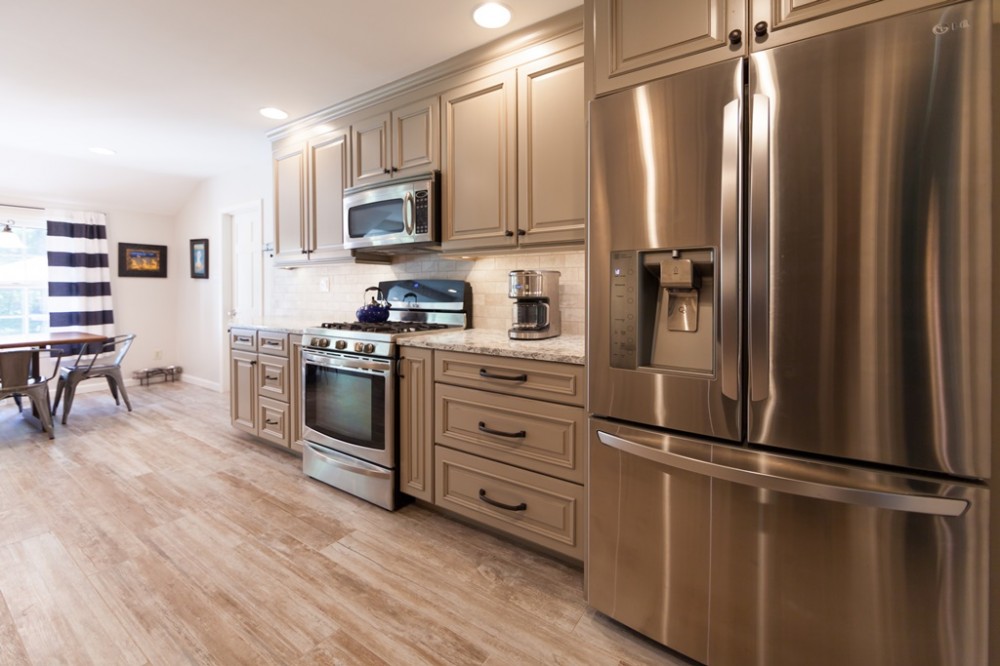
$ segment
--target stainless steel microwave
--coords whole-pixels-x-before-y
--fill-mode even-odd
[[[384,249],[396,246],[402,249],[420,244],[439,243],[440,226],[439,217],[439,184],[436,172],[416,177],[347,190],[344,199],[344,248],[361,249],[369,248]]]

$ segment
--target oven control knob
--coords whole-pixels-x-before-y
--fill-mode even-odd
[[[325,348],[325,347],[329,347],[330,343],[330,340],[325,338],[320,340],[320,345]]]
[[[335,347],[337,350],[341,350],[345,349],[347,345],[346,341],[342,340],[337,340],[335,343]]]
[[[360,342],[356,342],[354,345],[354,351],[357,352],[362,352],[364,349],[364,344]]]
[[[375,349],[375,345],[372,343],[366,343],[363,349],[364,353],[374,353]]]
[[[320,344],[319,339],[314,337],[310,341],[310,346],[315,347],[319,346]]]

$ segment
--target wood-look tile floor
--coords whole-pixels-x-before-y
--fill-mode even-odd
[[[68,426],[57,426],[54,440],[28,426],[10,400],[0,402],[0,664],[469,664],[688,664],[673,654],[586,607],[581,571],[413,504],[392,514],[303,476],[299,458],[239,433],[229,426],[227,396],[180,382],[129,389],[135,411],[130,414],[105,392],[78,394]]]

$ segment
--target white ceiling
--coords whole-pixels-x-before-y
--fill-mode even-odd
[[[70,202],[78,200],[131,210],[175,214],[202,179],[228,172],[268,154],[266,132],[288,121],[271,121],[258,115],[259,107],[278,106],[297,119],[580,4],[582,0],[503,0],[513,10],[512,24],[498,31],[480,28],[471,22],[472,11],[481,0],[194,0],[27,0],[8,0],[0,11],[0,204],[13,196]],[[113,158],[90,154],[92,145],[117,150]]]

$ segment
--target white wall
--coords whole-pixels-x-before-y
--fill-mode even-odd
[[[227,355],[223,291],[228,287],[229,239],[223,222],[225,210],[253,201],[262,202],[264,239],[273,238],[273,200],[272,196],[270,146],[262,139],[260,160],[237,172],[204,181],[178,214],[172,228],[172,245],[176,250],[171,257],[170,272],[179,278],[173,282],[174,289],[169,307],[176,314],[176,322],[170,329],[176,333],[176,364],[183,366],[183,380],[218,390],[228,390],[224,367]],[[190,278],[189,240],[199,238],[209,238],[209,280]]]

